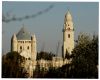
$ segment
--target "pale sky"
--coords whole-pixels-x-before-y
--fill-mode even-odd
[[[85,32],[90,34],[94,34],[94,33],[98,34],[99,18],[99,3],[97,2],[31,2],[11,2],[4,2],[3,0],[2,7],[2,13],[9,13],[9,16],[12,15],[16,17],[22,17],[28,15],[36,14],[38,12],[43,10],[47,8],[51,5],[54,5],[52,9],[49,11],[45,13],[35,17],[35,18],[26,19],[21,21],[12,21],[7,23],[3,22],[2,25],[2,32],[3,30],[2,39],[2,49],[4,53],[10,51],[11,38],[13,34],[18,32],[24,24],[26,29],[33,34],[35,34],[37,39],[37,51],[40,52],[44,45],[44,51],[56,53],[57,43],[60,42],[59,51],[58,51],[60,56],[61,54],[61,49],[63,37],[63,33],[62,32],[64,21],[64,17],[67,11],[69,10],[71,12],[73,19],[74,26],[75,32],[75,39],[77,39],[78,34],[81,32]]]

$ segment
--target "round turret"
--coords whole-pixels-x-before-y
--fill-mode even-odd
[[[31,38],[32,41],[31,46],[31,48],[32,46],[31,51],[33,55],[32,56],[32,60],[36,60],[37,52],[36,45],[37,47],[36,43],[36,39],[35,35],[32,35]]]
[[[11,51],[17,51],[17,40],[16,35],[15,33],[12,37],[11,44]]]

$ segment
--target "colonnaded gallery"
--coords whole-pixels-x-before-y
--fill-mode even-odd
[[[14,33],[11,40],[11,51],[16,51],[22,56],[25,58],[25,62],[23,63],[22,64],[22,65],[28,72],[31,77],[33,74],[33,70],[35,70],[37,65],[41,66],[39,67],[41,68],[45,68],[43,69],[48,70],[50,66],[51,67],[55,67],[56,68],[61,67],[66,64],[70,64],[72,60],[73,59],[65,59],[66,52],[70,53],[68,54],[71,55],[71,52],[74,48],[74,30],[72,16],[70,12],[68,11],[65,15],[63,30],[62,29],[63,33],[63,37],[62,50],[62,57],[58,57],[58,56],[52,58],[54,59],[50,60],[46,60],[42,59],[40,60],[36,60],[37,54],[37,43],[36,45],[37,40],[35,34],[32,35],[32,34],[25,29],[25,27],[22,27],[20,31],[16,34]]]

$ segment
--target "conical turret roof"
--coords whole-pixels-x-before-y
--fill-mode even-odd
[[[31,34],[24,28],[26,27],[22,27],[20,31],[18,32],[16,36],[18,40],[31,40]]]
[[[68,11],[65,16],[66,20],[72,20],[72,16],[69,10]]]

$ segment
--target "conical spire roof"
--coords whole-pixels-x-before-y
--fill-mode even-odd
[[[68,11],[65,16],[66,20],[72,20],[72,16],[69,10]]]
[[[18,40],[31,40],[31,34],[26,30],[24,26],[23,26],[19,32],[18,32],[16,36]]]
[[[32,35],[32,40],[36,41],[36,39],[35,35],[36,34]]]
[[[10,39],[14,40],[17,40],[16,35],[17,34],[13,34],[12,38]]]

